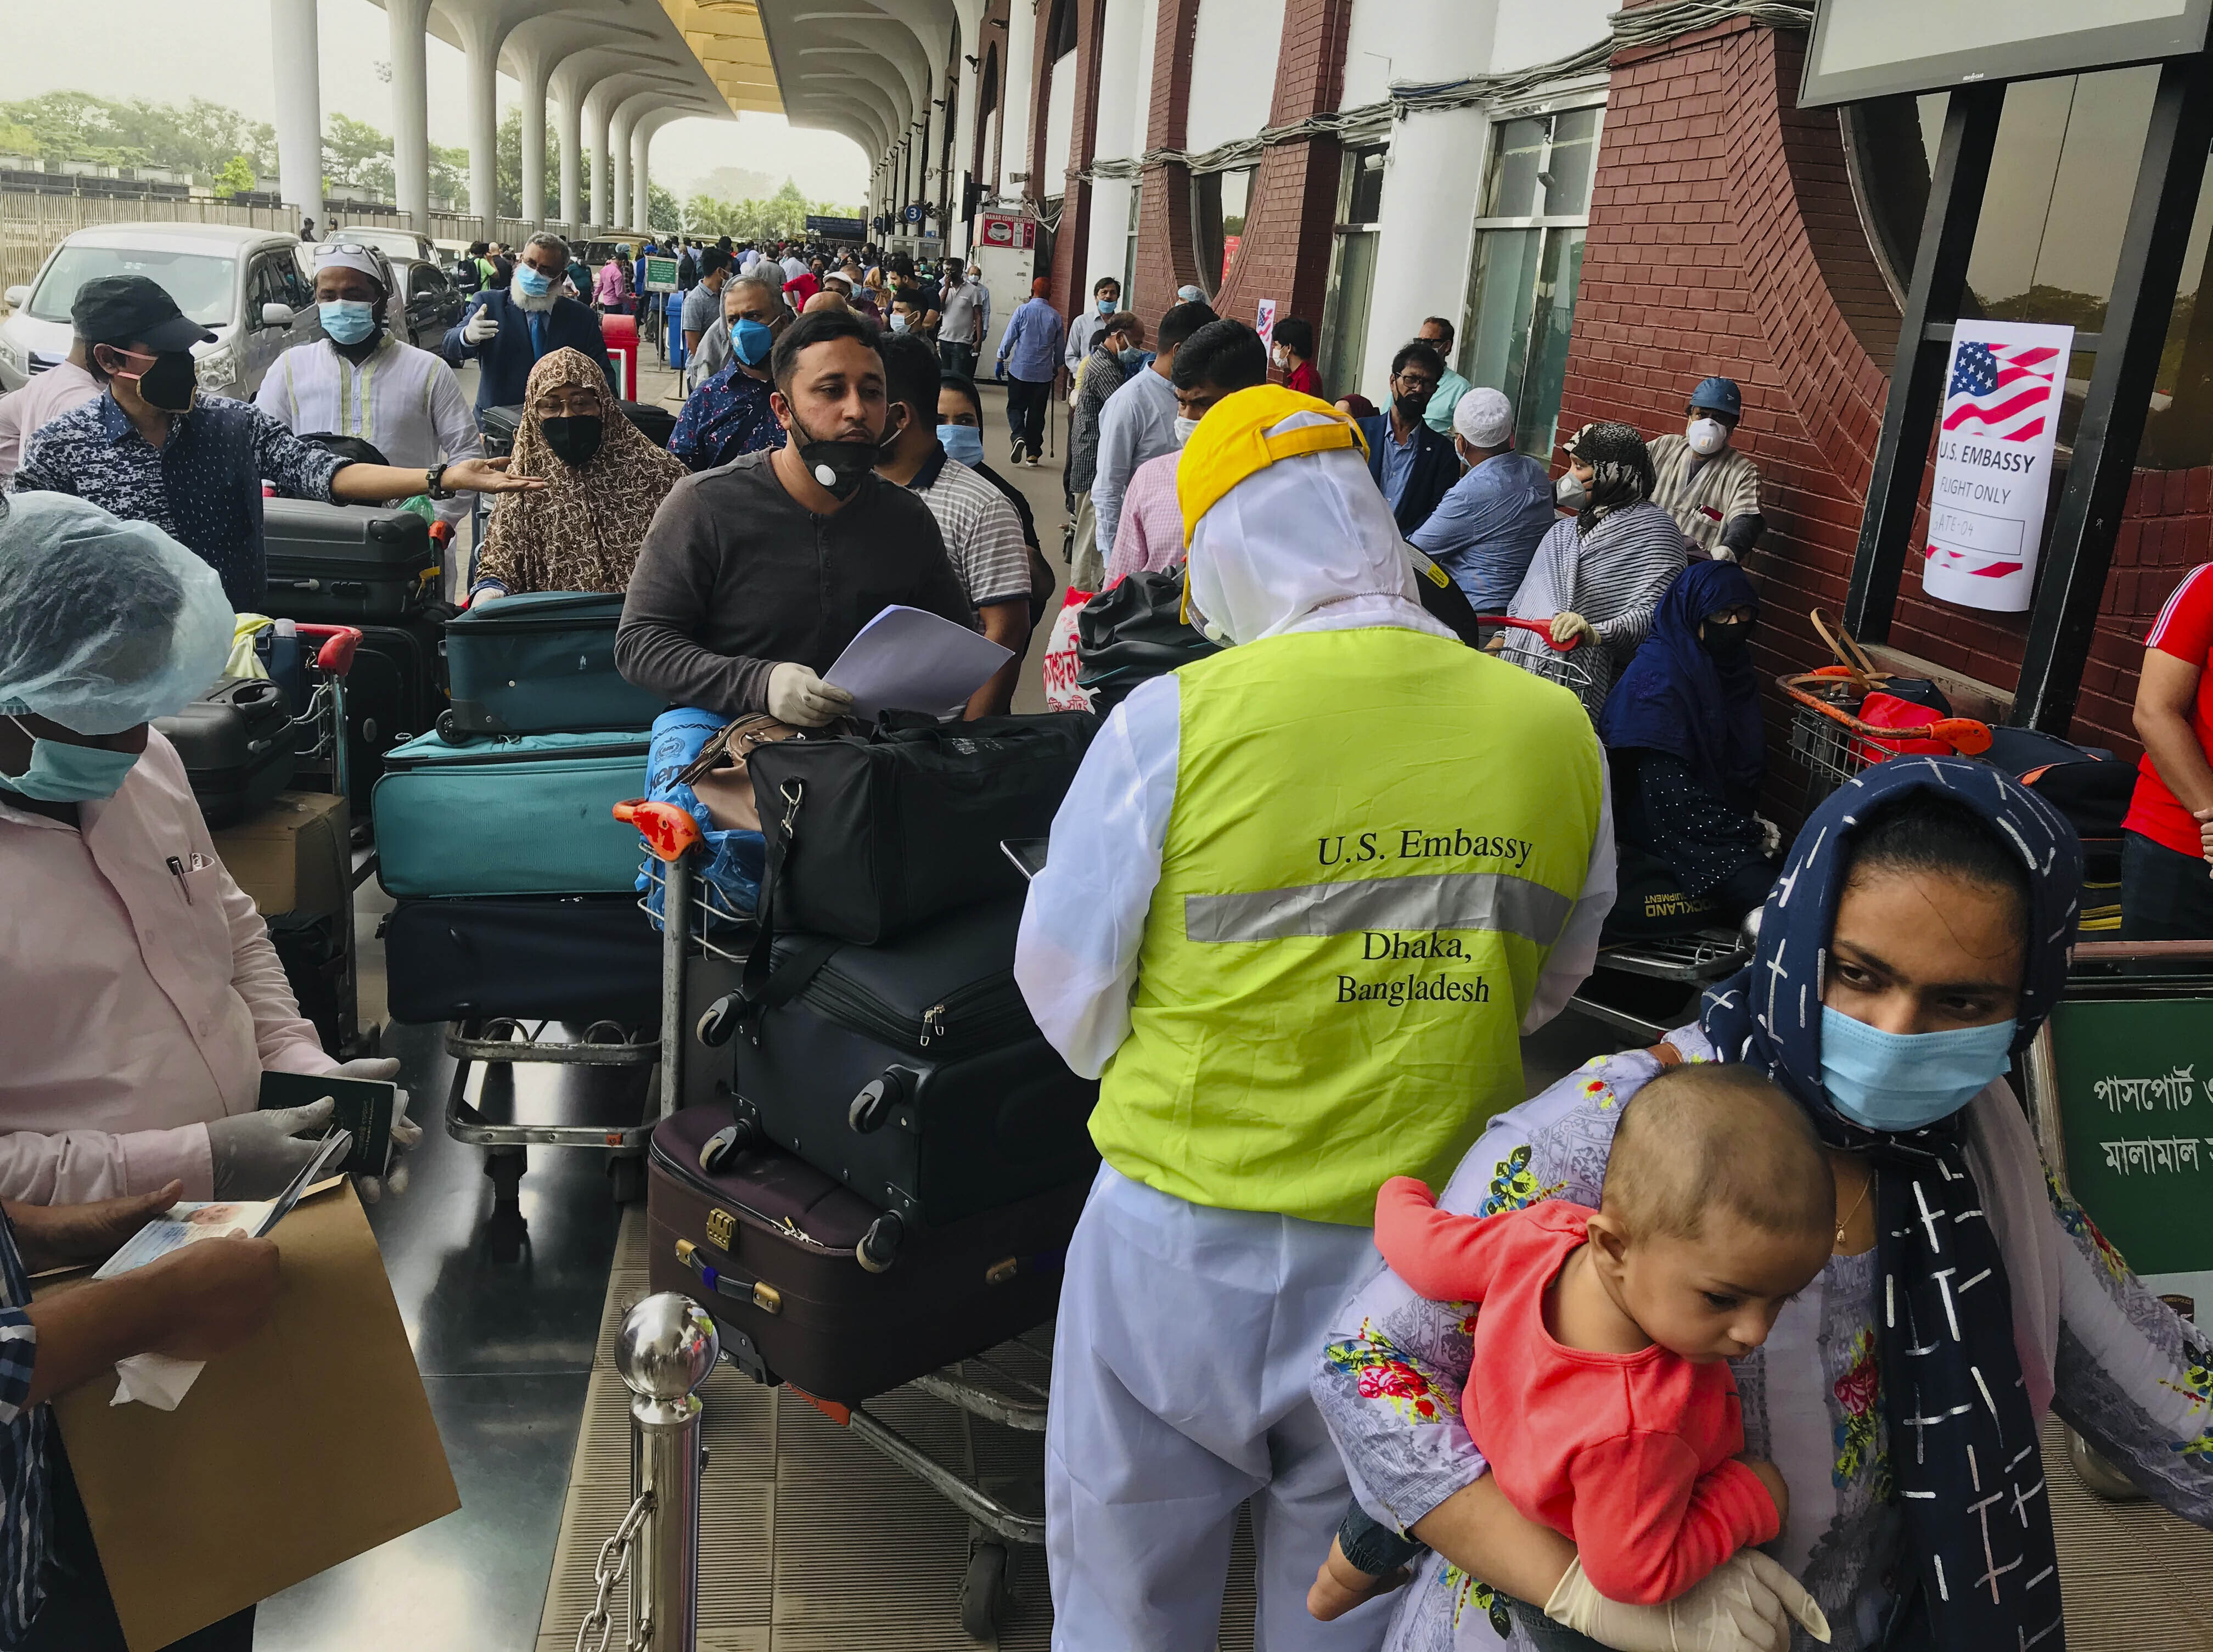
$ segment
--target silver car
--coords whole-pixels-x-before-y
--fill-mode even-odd
[[[31,284],[8,289],[4,297],[12,313],[0,325],[0,389],[12,389],[66,357],[73,344],[70,307],[83,282],[112,275],[146,275],[167,290],[185,314],[217,334],[216,343],[195,347],[199,387],[212,393],[250,399],[274,358],[287,348],[322,336],[310,281],[300,264],[296,236],[280,231],[174,222],[112,224],[72,233],[51,253]]]

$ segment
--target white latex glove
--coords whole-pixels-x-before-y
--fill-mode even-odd
[[[1769,857],[1774,856],[1781,847],[1782,837],[1781,829],[1777,824],[1755,814],[1754,819],[1762,832],[1763,853]]]
[[[1551,637],[1555,644],[1566,645],[1573,637],[1579,635],[1588,643],[1595,643],[1599,639],[1594,628],[1584,617],[1572,612],[1564,611],[1554,616],[1551,627]]]
[[[488,307],[479,307],[470,317],[463,330],[464,342],[472,346],[479,346],[492,339],[498,332],[498,321],[489,314]]]
[[[268,1199],[280,1193],[313,1155],[319,1143],[330,1128],[335,1103],[327,1098],[302,1107],[248,1112],[211,1120],[206,1125],[211,1152],[214,1196],[217,1199]]]
[[[404,1155],[423,1140],[422,1128],[405,1117],[411,1097],[404,1088],[396,1091],[391,1132],[392,1155],[384,1177],[363,1175],[356,1177],[356,1187],[363,1203],[375,1204],[387,1192],[396,1198],[406,1191],[410,1171]],[[395,1058],[358,1058],[343,1063],[333,1070],[332,1076],[343,1078],[387,1082],[397,1076],[400,1063]]]
[[[1579,1558],[1571,1565],[1545,1607],[1545,1616],[1620,1652],[1787,1652],[1794,1620],[1823,1644],[1831,1640],[1829,1625],[1820,1607],[1785,1568],[1759,1550],[1746,1548],[1679,1598],[1658,1606],[1635,1606],[1613,1601],[1600,1594],[1584,1576]]]
[[[818,728],[852,710],[852,695],[822,680],[809,667],[794,661],[775,665],[769,679],[767,698],[770,714],[781,722],[798,727]]]

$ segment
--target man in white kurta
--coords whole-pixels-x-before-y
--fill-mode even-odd
[[[389,267],[370,252],[332,247],[319,255],[315,287],[327,337],[289,349],[271,365],[255,397],[256,406],[299,435],[331,433],[360,438],[375,447],[391,465],[410,468],[482,455],[481,436],[454,369],[439,356],[404,343],[387,329]],[[473,497],[462,495],[436,503],[439,519],[456,526],[472,512]],[[370,324],[365,335],[351,344],[338,341],[365,320]],[[353,307],[368,306],[365,318]]]

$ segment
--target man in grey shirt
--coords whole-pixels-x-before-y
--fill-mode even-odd
[[[967,280],[963,265],[956,260],[945,265],[937,340],[940,365],[946,372],[972,378],[983,336],[984,300],[981,284]]]
[[[1101,565],[1110,555],[1130,478],[1142,463],[1177,449],[1175,426],[1180,410],[1170,377],[1178,347],[1198,328],[1218,319],[1215,312],[1204,303],[1183,302],[1171,308],[1161,320],[1155,339],[1156,356],[1148,368],[1141,368],[1106,399],[1100,416],[1097,459],[1089,497],[1096,518],[1097,548]]]
[[[676,704],[701,707],[728,717],[763,710],[789,724],[817,728],[850,710],[851,697],[820,679],[857,632],[887,606],[915,607],[973,628],[975,619],[929,506],[911,492],[873,473],[888,422],[884,368],[864,321],[849,311],[831,309],[800,317],[775,346],[771,408],[789,436],[786,444],[680,480],[656,512],[638,553],[616,641],[616,662],[626,680]]]
[[[705,334],[712,328],[722,315],[722,292],[729,277],[730,255],[718,247],[708,249],[700,260],[699,283],[683,295],[680,324],[686,357],[698,350]]]

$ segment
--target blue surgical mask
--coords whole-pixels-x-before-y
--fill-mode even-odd
[[[541,297],[550,293],[552,286],[552,278],[525,263],[516,266],[514,277],[514,284],[525,296]]]
[[[1956,1113],[2008,1070],[2017,1024],[2011,1019],[1980,1027],[1908,1035],[1885,1032],[1824,1005],[1821,1028],[1822,1082],[1830,1103],[1846,1119],[1870,1129],[1893,1132],[1926,1128]]]
[[[328,301],[319,304],[320,319],[325,332],[334,343],[348,346],[365,340],[375,330],[375,305],[369,302],[357,301]]]
[[[972,467],[984,462],[984,451],[980,429],[974,426],[945,424],[938,426],[937,436],[941,445],[949,458]]]
[[[758,368],[768,360],[773,344],[773,332],[769,326],[748,318],[738,320],[730,329],[733,351],[740,361],[748,367]]]
[[[0,786],[26,797],[52,802],[82,802],[113,797],[137,759],[139,753],[81,746],[38,737],[12,716],[9,720],[34,741],[29,766],[19,776],[0,772]]]
[[[1119,361],[1125,369],[1134,372],[1144,364],[1144,352],[1134,347],[1124,349],[1119,352]]]
[[[1116,310],[1116,300],[1100,298],[1096,302],[1096,313],[1102,317],[1113,315]]]

